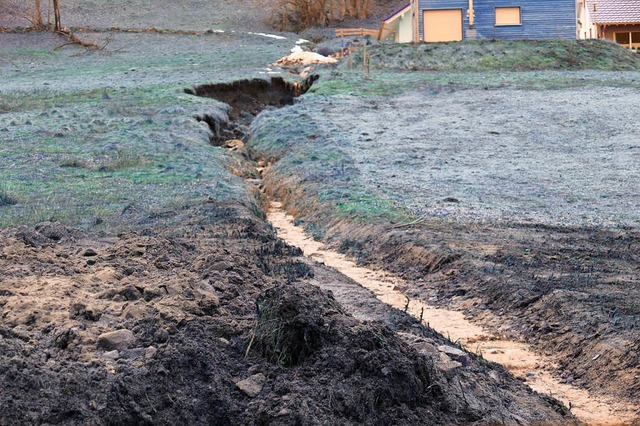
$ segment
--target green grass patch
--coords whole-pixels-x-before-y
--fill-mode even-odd
[[[337,210],[340,217],[345,217],[354,220],[369,222],[375,221],[383,219],[395,222],[402,221],[408,221],[411,217],[408,212],[405,212],[391,201],[370,193],[359,191],[351,193],[347,198],[336,203]],[[327,196],[321,193],[319,199],[323,199]]]
[[[46,220],[55,220],[84,229],[111,232],[147,226],[155,221],[179,216],[186,206],[193,206],[208,199],[230,202],[246,199],[247,195],[244,183],[228,171],[226,150],[210,146],[207,133],[201,124],[192,118],[195,114],[221,107],[214,101],[184,95],[176,84],[152,87],[112,90],[105,97],[103,90],[59,93],[37,90],[2,99],[5,105],[10,104],[11,112],[0,115],[0,157],[6,160],[8,167],[0,168],[0,181],[12,190],[3,192],[5,207],[0,208],[0,227],[9,227],[23,224],[30,225]]]

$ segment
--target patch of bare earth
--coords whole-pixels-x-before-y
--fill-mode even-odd
[[[306,256],[336,269],[375,294],[379,300],[397,309],[402,309],[430,327],[478,354],[489,361],[502,365],[537,392],[550,395],[564,402],[579,419],[589,424],[606,425],[626,424],[636,418],[638,407],[632,404],[626,404],[621,401],[596,395],[575,386],[571,385],[551,374],[555,366],[555,358],[537,354],[531,346],[526,343],[506,337],[472,322],[462,312],[440,308],[422,302],[418,299],[410,298],[400,290],[405,289],[409,292],[412,286],[405,281],[387,273],[359,266],[344,255],[330,249],[321,242],[316,241],[305,233],[303,228],[294,225],[294,218],[285,214],[280,203],[273,203],[268,217],[278,231],[278,235],[290,244],[301,249]],[[485,312],[484,319],[499,322],[499,319]]]
[[[51,223],[2,231],[0,235],[0,368],[3,385],[0,400],[0,424],[35,423],[75,424],[98,423],[174,424],[177,419],[189,423],[252,424],[257,423],[282,424],[318,422],[382,424],[392,422],[422,423],[425,419],[439,423],[523,423],[572,421],[565,408],[552,399],[534,393],[499,366],[460,349],[400,311],[390,309],[344,276],[300,258],[301,252],[278,240],[271,229],[239,207],[226,207],[209,203],[194,211],[181,228],[127,233],[101,238]]]

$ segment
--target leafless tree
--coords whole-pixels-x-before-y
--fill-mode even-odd
[[[43,0],[0,0],[0,16],[4,16],[13,19],[26,20],[35,31],[43,31],[51,29],[58,32],[62,29],[60,13],[60,0],[47,0],[46,11],[46,17],[45,14]],[[51,21],[52,15],[54,22]]]
[[[280,0],[280,4],[278,10],[276,20],[276,25],[282,30],[300,30],[311,27],[318,26],[325,26],[334,21],[347,18],[366,19],[371,4],[371,0]]]
[[[52,0],[53,4],[54,16],[54,31],[58,32],[62,30],[60,11],[60,5],[59,0]]]

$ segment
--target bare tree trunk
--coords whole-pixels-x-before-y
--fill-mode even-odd
[[[33,22],[34,26],[37,31],[42,31],[44,28],[42,17],[41,4],[41,0],[35,0],[35,4],[33,14]]]
[[[54,27],[54,31],[58,32],[62,30],[59,0],[53,0],[54,14],[54,20],[55,22]]]

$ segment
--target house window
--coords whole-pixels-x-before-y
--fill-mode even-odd
[[[495,7],[495,26],[504,26],[521,25],[521,7]]]
[[[633,50],[637,50],[640,49],[640,32],[621,32],[613,34],[617,43],[629,48]]]
[[[629,45],[630,43],[630,33],[626,32],[622,33],[615,33],[615,41],[620,44],[625,45]]]

